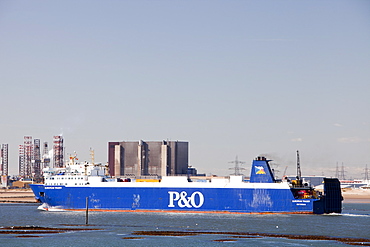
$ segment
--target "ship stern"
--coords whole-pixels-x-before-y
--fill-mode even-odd
[[[314,202],[313,208],[313,212],[316,214],[342,213],[342,202],[343,198],[341,193],[340,182],[337,178],[324,178],[324,194],[320,199],[320,200]]]

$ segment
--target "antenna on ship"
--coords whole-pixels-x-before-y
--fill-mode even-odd
[[[288,166],[286,166],[283,173],[282,179],[284,179],[286,176],[286,174]]]
[[[95,162],[95,158],[94,155],[95,157],[94,152],[94,148],[93,150],[90,146],[90,150],[91,162],[93,166]]]
[[[235,160],[227,163],[233,163],[236,165],[232,168],[229,168],[229,170],[234,170],[234,173],[230,175],[233,175],[238,176],[245,175],[240,172],[246,169],[241,167],[240,168],[239,164],[242,165],[240,164],[244,164],[247,162],[243,162],[238,160],[238,156],[236,156]]]

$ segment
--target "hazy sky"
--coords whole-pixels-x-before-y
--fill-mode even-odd
[[[77,152],[80,160],[89,160],[89,147],[95,149],[95,161],[107,162],[107,145],[108,141],[169,140],[189,141],[189,162],[202,173],[224,175],[232,173],[230,162],[238,155],[239,160],[245,161],[248,175],[252,159],[262,154],[274,160],[281,171],[288,165],[288,174],[295,174],[296,150],[300,151],[302,174],[334,176],[337,163],[345,167],[348,177],[362,178],[365,166],[370,163],[370,0],[295,1],[218,1],[214,0],[192,1],[111,1],[76,0],[70,1],[0,1],[0,76],[1,94],[0,143],[9,143],[10,174],[18,174],[18,146],[26,135],[46,141],[52,146],[53,135],[63,134],[67,153]]]

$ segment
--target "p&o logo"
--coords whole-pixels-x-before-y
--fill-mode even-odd
[[[264,172],[264,167],[262,166],[255,166],[256,170],[257,168],[256,174],[266,174],[265,170]]]
[[[175,203],[176,203],[178,207],[183,208],[185,207],[190,208],[199,208],[203,205],[204,201],[204,197],[202,193],[198,191],[194,192],[189,196],[188,196],[187,192],[183,191],[179,193],[180,192],[174,191],[168,191],[169,197],[169,202],[168,207],[175,207]]]

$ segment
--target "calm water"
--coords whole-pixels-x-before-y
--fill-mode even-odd
[[[339,215],[232,215],[210,214],[179,214],[157,213],[89,212],[89,227],[102,229],[98,231],[87,231],[52,234],[37,234],[38,238],[18,238],[19,234],[0,234],[0,246],[106,246],[235,246],[347,246],[342,243],[334,241],[310,240],[302,240],[272,237],[250,238],[237,238],[233,235],[227,234],[202,234],[194,236],[138,236],[133,233],[137,231],[185,231],[222,232],[240,232],[286,234],[309,235],[320,235],[340,237],[370,238],[370,204],[344,204],[343,214]],[[61,228],[76,227],[83,228],[86,226],[75,226],[85,224],[85,212],[47,212],[37,210],[37,204],[0,204],[0,226],[23,226],[30,225]],[[142,237],[142,239],[123,239],[128,237]],[[230,241],[217,242],[217,240],[234,240]]]

